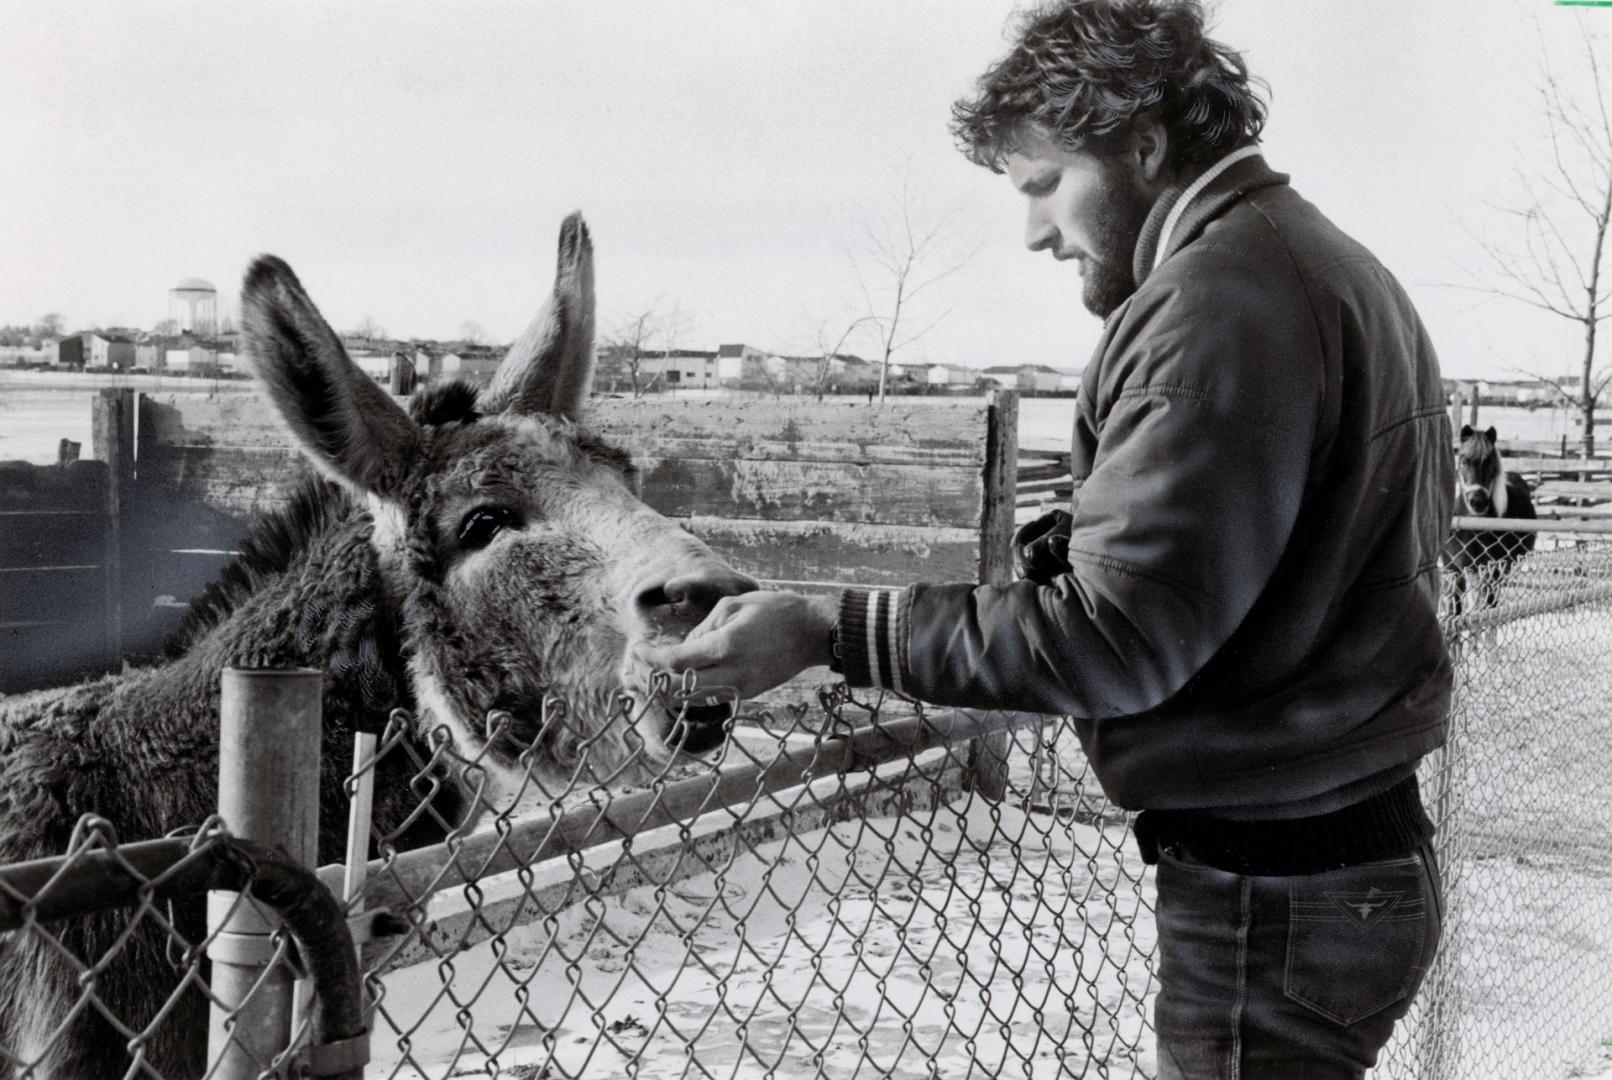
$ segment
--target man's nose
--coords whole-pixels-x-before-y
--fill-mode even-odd
[[[1040,213],[1032,209],[1027,218],[1025,241],[1026,247],[1031,251],[1056,249],[1058,233],[1055,227]]]
[[[750,592],[759,588],[759,583],[747,576],[724,566],[712,566],[647,582],[640,588],[635,599],[636,612],[646,625],[659,633],[685,635],[704,620],[721,598]]]

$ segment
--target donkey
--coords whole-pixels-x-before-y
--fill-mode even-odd
[[[1480,433],[1467,424],[1461,428],[1457,459],[1457,510],[1466,516],[1533,520],[1537,517],[1526,480],[1507,472],[1497,445],[1497,432],[1493,426]],[[1443,553],[1445,566],[1454,572],[1451,587],[1451,614],[1461,615],[1468,586],[1476,589],[1478,609],[1496,606],[1501,585],[1520,559],[1535,548],[1536,534],[1530,532],[1456,529],[1448,536]]]
[[[594,310],[591,241],[579,215],[563,223],[553,295],[481,393],[457,383],[419,397],[412,417],[355,366],[286,263],[265,255],[250,267],[243,288],[244,341],[262,389],[316,473],[283,512],[257,524],[239,559],[195,606],[173,657],[158,666],[73,687],[0,698],[0,863],[61,854],[80,814],[103,815],[127,841],[201,823],[215,809],[220,669],[226,666],[302,665],[324,670],[325,733],[320,862],[336,861],[343,847],[343,776],[354,730],[378,730],[393,707],[411,709],[421,741],[444,732],[485,770],[483,798],[505,807],[534,779],[555,792],[584,765],[598,778],[634,779],[666,767],[677,751],[700,751],[722,742],[728,708],[672,710],[651,693],[652,674],[633,659],[633,644],[680,640],[723,597],[756,588],[698,540],[636,499],[629,460],[582,425],[592,375]],[[206,1000],[194,987],[183,989],[149,917],[122,943],[128,915],[116,912],[51,927],[76,962],[26,930],[0,941],[0,1045],[28,1076],[92,1080],[130,1072],[129,1036],[103,1018],[101,1008],[142,1037],[143,1063],[167,1078],[199,1075],[205,1067]],[[375,816],[380,831],[396,827],[418,806],[405,766],[377,776]],[[192,942],[203,936],[200,902],[180,906],[177,925]],[[512,739],[487,740],[489,710],[507,711]],[[83,971],[110,955],[89,985],[99,1005],[78,1008]],[[566,702],[565,724],[541,725],[548,695]]]

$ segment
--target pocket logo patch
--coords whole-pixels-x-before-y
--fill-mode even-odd
[[[1373,887],[1365,892],[1326,892],[1327,899],[1344,912],[1350,921],[1362,929],[1372,926],[1398,906],[1404,894],[1400,891],[1386,891]]]

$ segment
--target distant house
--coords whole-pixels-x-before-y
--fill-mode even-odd
[[[60,366],[82,368],[85,362],[85,352],[83,339],[78,334],[55,340],[47,349],[54,348],[55,356],[53,363]]]
[[[136,365],[135,341],[126,335],[99,331],[87,331],[79,336],[83,343],[83,362],[87,367],[108,368],[126,370]]]
[[[458,378],[483,387],[490,382],[502,359],[502,354],[491,346],[458,346],[443,352],[439,358],[439,377]],[[385,374],[389,374],[391,353],[387,353]]]
[[[1065,389],[1064,381],[1068,373],[1045,365],[1033,364],[989,366],[980,373],[983,378],[1003,388],[1031,392],[1054,392]]]
[[[653,384],[662,389],[712,388],[721,385],[718,375],[718,353],[714,351],[684,350],[675,349],[641,357],[637,360],[640,386]]]
[[[933,364],[928,367],[927,385],[934,387],[956,390],[961,389],[972,389],[981,378],[981,372],[975,369],[953,364]]]
[[[930,380],[930,372],[933,365],[926,363],[899,364],[891,363],[891,377],[902,379],[918,385],[928,386]]]
[[[764,385],[768,387],[786,382],[786,362],[784,358],[749,345],[740,343],[720,345],[716,360],[716,378],[719,385],[731,387]]]
[[[152,344],[160,356],[160,363],[154,366],[164,370],[202,374],[214,374],[238,369],[241,365],[239,356],[229,339],[213,338],[196,338],[188,335],[177,338],[158,339]]]

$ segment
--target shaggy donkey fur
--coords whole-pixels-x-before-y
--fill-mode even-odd
[[[483,794],[506,808],[534,780],[556,792],[576,770],[583,740],[594,776],[628,775],[665,764],[679,739],[686,750],[721,739],[721,729],[698,731],[687,714],[674,739],[674,718],[647,700],[648,674],[630,660],[632,642],[680,639],[721,596],[755,587],[688,534],[643,506],[630,492],[625,459],[578,426],[592,371],[592,265],[586,229],[575,216],[562,228],[559,267],[551,303],[511,351],[487,392],[452,386],[419,397],[411,418],[351,362],[286,265],[270,257],[257,261],[242,292],[247,348],[266,391],[316,470],[284,511],[259,523],[236,561],[195,605],[164,666],[66,688],[0,699],[0,863],[61,854],[80,814],[106,816],[124,841],[153,837],[203,821],[216,808],[218,677],[223,666],[307,665],[325,671],[320,861],[340,858],[346,801],[342,786],[354,731],[380,729],[395,706],[413,710],[419,737],[445,732],[465,756],[480,756],[490,780]],[[143,1062],[167,1078],[200,1075],[205,1065],[206,1001],[198,988],[180,990],[165,936],[147,918],[123,941],[128,913],[112,912],[51,927],[75,962],[28,931],[0,938],[0,1048],[39,1078],[90,1080],[129,1072],[128,1031],[142,1033]],[[397,827],[420,802],[406,769],[398,764],[377,775],[375,819],[381,832]],[[494,708],[512,712],[518,737],[539,749],[522,763],[508,745],[485,746],[483,719]],[[569,703],[567,731],[540,730],[541,703],[549,692]],[[176,907],[177,926],[193,942],[205,932],[200,899]],[[624,730],[616,700],[624,691],[642,704],[638,726]],[[80,984],[86,968],[109,957],[94,979]],[[96,1003],[73,1011],[87,990]]]

